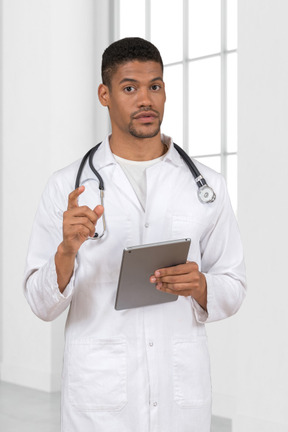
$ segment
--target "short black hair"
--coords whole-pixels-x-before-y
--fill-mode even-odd
[[[118,40],[107,47],[102,56],[102,65],[101,69],[102,77],[102,82],[110,88],[111,88],[111,79],[117,68],[120,65],[130,61],[154,61],[160,64],[163,72],[163,62],[159,50],[150,42],[144,39],[137,37],[128,37]]]

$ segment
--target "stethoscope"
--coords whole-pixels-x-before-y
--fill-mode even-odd
[[[212,203],[216,199],[216,195],[214,191],[207,183],[205,179],[201,174],[191,159],[185,151],[180,147],[174,143],[175,148],[183,159],[193,176],[198,188],[197,194],[199,199],[201,203],[206,204]],[[95,168],[93,164],[93,159],[94,155],[98,149],[101,144],[101,142],[87,152],[84,156],[80,164],[77,174],[75,184],[75,189],[79,187],[82,173],[87,160],[92,171],[98,180],[99,182],[100,202],[103,207],[104,193],[104,182],[101,176]],[[105,211],[102,216],[103,225],[103,229],[101,234],[95,233],[93,237],[89,237],[89,239],[93,240],[102,238],[106,230]],[[82,182],[82,186],[86,184],[84,183],[92,179],[87,179]]]

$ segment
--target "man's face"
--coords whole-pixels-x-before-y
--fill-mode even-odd
[[[137,138],[151,138],[159,134],[164,112],[164,106],[166,98],[161,65],[153,61],[131,61],[118,66],[115,73],[112,76],[110,89],[102,84],[99,89],[99,95],[101,103],[109,108],[109,112],[112,126],[112,133],[118,132],[131,135]],[[101,87],[105,102],[101,98]]]

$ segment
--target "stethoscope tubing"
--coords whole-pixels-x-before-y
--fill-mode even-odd
[[[205,179],[197,168],[192,160],[186,152],[180,147],[177,144],[173,143],[174,147],[183,159],[190,171],[198,187],[198,198],[203,204],[207,204],[211,203],[216,199],[216,195],[212,188],[208,185]],[[103,204],[104,182],[101,176],[95,168],[93,164],[93,158],[96,152],[101,144],[101,142],[95,146],[88,151],[84,156],[80,164],[77,174],[75,184],[75,189],[79,187],[82,173],[85,165],[88,159],[90,168],[99,181],[99,187],[101,198]]]
[[[175,148],[182,158],[188,167],[198,187],[198,197],[200,201],[204,204],[212,203],[215,200],[216,196],[212,188],[207,185],[206,181],[197,168],[191,159],[185,151],[180,147],[177,144],[173,143]],[[75,184],[75,190],[80,186],[81,176],[85,165],[88,159],[88,161],[90,168],[99,181],[99,185],[101,205],[104,206],[104,182],[101,176],[95,168],[93,164],[93,158],[96,152],[101,144],[100,142],[86,153],[83,158],[80,164],[77,174]],[[106,228],[105,211],[102,216],[103,222],[103,230],[101,234],[95,233],[93,237],[88,237],[92,240],[101,239],[104,235]]]
[[[93,164],[93,159],[94,155],[98,149],[102,142],[100,142],[95,146],[88,151],[84,156],[80,164],[76,178],[75,185],[75,189],[79,187],[82,173],[87,160],[89,157],[89,165],[92,171],[99,181],[99,189],[104,191],[104,182],[102,178],[95,168]],[[185,151],[179,146],[175,143],[173,143],[176,150],[181,156],[187,165],[195,180],[199,188],[200,187],[206,185],[207,183],[191,159]]]
[[[89,165],[91,169],[98,179],[99,181],[99,188],[100,190],[104,190],[104,183],[102,178],[95,168],[93,164],[93,157],[95,153],[98,149],[101,144],[101,142],[100,142],[86,153],[82,159],[77,173],[75,184],[75,189],[77,189],[80,185],[81,176],[85,165],[88,158],[89,158]]]

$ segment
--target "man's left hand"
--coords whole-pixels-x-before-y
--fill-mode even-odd
[[[205,276],[200,272],[197,263],[193,262],[187,262],[186,264],[169,267],[156,270],[150,278],[150,283],[155,283],[158,290],[176,295],[185,296],[192,296],[200,305],[205,310],[207,310],[207,285]]]

